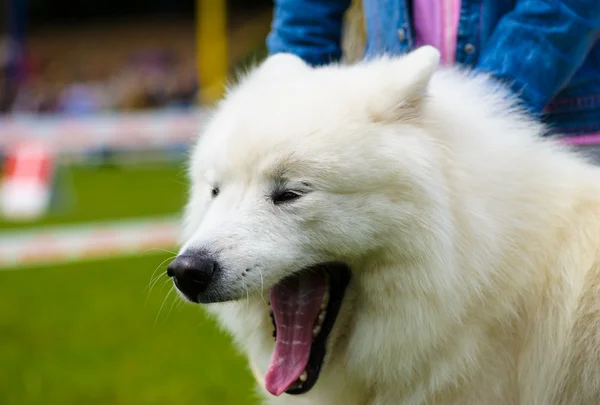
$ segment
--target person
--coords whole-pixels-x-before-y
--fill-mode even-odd
[[[600,134],[600,0],[363,0],[363,11],[366,34],[365,59],[385,54],[401,54],[426,44],[436,46],[441,53],[443,64],[456,64],[487,74],[509,86],[526,109],[546,123],[550,129],[549,133],[560,133],[567,136]],[[314,66],[339,61],[342,55],[341,40],[344,15],[350,4],[350,0],[276,0],[271,31],[267,38],[267,47],[270,54],[285,52],[295,54]]]

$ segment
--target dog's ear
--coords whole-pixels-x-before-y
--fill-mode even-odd
[[[309,65],[305,63],[302,59],[295,55],[290,53],[277,53],[267,58],[259,67],[257,73],[261,75],[282,76],[294,75],[296,73],[305,71],[310,69]]]
[[[440,52],[432,46],[425,46],[398,58],[374,62],[378,65],[371,73],[378,76],[372,81],[382,85],[369,89],[370,95],[368,102],[369,113],[375,121],[393,121],[404,119],[416,118],[419,114],[419,110],[426,95],[429,83],[440,62]]]

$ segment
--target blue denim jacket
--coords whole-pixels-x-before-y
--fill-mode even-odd
[[[526,107],[549,125],[553,132],[573,135],[600,132],[600,0],[462,0],[458,27],[456,61],[461,65],[485,72],[506,83],[518,94]],[[272,29],[267,39],[269,53],[288,52],[296,54],[311,64],[318,65],[337,60],[341,57],[340,41],[343,15],[351,0],[276,0]],[[367,37],[365,58],[386,53],[399,54],[413,49],[413,29],[411,19],[411,0],[363,0]]]

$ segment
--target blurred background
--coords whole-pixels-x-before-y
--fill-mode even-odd
[[[221,96],[226,79],[237,70],[266,56],[264,45],[272,14],[271,0],[3,0],[0,15],[0,405],[256,404],[252,378],[243,359],[235,352],[230,341],[197,306],[187,305],[179,300],[164,272],[177,247],[178,219],[186,197],[185,155],[211,104]],[[361,47],[346,50],[346,54],[362,54]],[[587,147],[600,158],[600,145]]]
[[[234,351],[229,339],[195,306],[182,304],[165,276],[166,266],[177,248],[177,222],[186,194],[185,160],[187,148],[203,121],[206,107],[221,95],[226,77],[235,70],[265,56],[264,41],[270,25],[272,2],[257,0],[4,0],[0,13],[0,269],[0,405],[163,404],[254,404],[253,381],[242,358]]]

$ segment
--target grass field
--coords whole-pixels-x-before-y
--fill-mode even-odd
[[[218,404],[254,404],[252,379],[242,358],[235,353],[229,339],[217,330],[214,324],[205,318],[200,307],[181,303],[173,294],[165,301],[171,286],[163,276],[150,293],[147,287],[156,268],[171,255],[165,253],[148,252],[135,257],[0,272],[0,405],[55,405]],[[76,205],[73,210],[44,219],[41,223],[60,224],[96,220],[171,214],[179,211],[185,198],[185,185],[181,168],[177,166],[147,165],[131,169],[107,168],[103,169],[69,168]],[[25,226],[1,223],[1,230]],[[164,273],[164,265],[157,270],[157,274]]]

